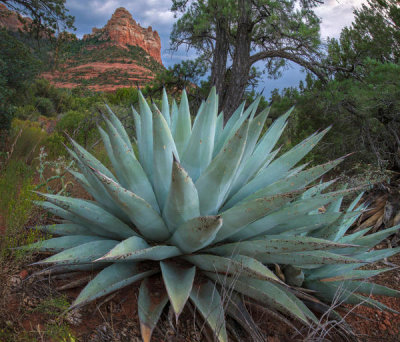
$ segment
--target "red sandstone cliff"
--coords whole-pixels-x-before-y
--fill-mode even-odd
[[[121,7],[116,10],[109,21],[107,23],[102,29],[93,28],[92,34],[84,35],[83,39],[97,38],[101,41],[109,41],[113,44],[125,47],[128,45],[139,46],[162,65],[161,54],[161,42],[157,31],[153,31],[151,26],[147,28],[143,28],[133,19],[131,14],[126,9]]]
[[[29,18],[25,17],[21,17],[15,12],[8,9],[5,5],[0,3],[0,28],[3,27],[7,28],[8,30],[16,32],[21,31],[25,31],[25,25],[28,26],[33,21]]]

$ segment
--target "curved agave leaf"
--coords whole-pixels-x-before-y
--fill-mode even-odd
[[[45,209],[49,212],[57,216],[64,218],[67,222],[71,222],[80,226],[82,226],[93,233],[92,235],[96,235],[114,239],[115,238],[119,238],[119,235],[103,229],[100,227],[95,225],[91,222],[80,217],[61,208],[49,202],[35,201],[34,202],[35,205],[40,206]]]
[[[89,282],[76,299],[71,306],[70,309],[85,305],[89,302],[127,286],[135,282],[148,277],[156,273],[158,271],[153,271],[139,272],[135,262],[130,263],[116,264],[107,267],[97,274],[97,276]]]
[[[245,185],[233,196],[231,200],[233,203],[237,203],[245,199],[260,189],[264,188],[281,178],[281,176],[287,172],[299,162],[322,138],[329,130],[328,128],[320,133],[312,136],[303,141],[274,161],[266,168],[260,172],[257,176]]]
[[[119,119],[107,104],[105,104],[108,114],[108,118],[117,131],[118,134],[123,140],[130,150],[133,150],[131,142],[127,133],[124,127]]]
[[[93,202],[80,199],[48,194],[40,194],[43,196],[50,202],[75,215],[82,218],[86,221],[91,223],[122,238],[126,238],[136,234],[132,229],[120,220]]]
[[[43,252],[60,252],[64,250],[78,246],[86,243],[94,241],[105,240],[105,238],[96,236],[74,235],[69,236],[65,236],[56,238],[49,239],[44,241],[40,241],[26,246],[18,247],[25,250],[33,250]]]
[[[217,233],[222,225],[222,220],[220,216],[204,216],[192,219],[184,223],[176,229],[170,240],[172,244],[176,246],[185,253],[191,253],[196,251],[210,244],[214,240]]]
[[[75,150],[76,154],[82,162],[83,164],[87,165],[92,168],[99,170],[108,177],[114,180],[115,180],[115,178],[113,174],[98,160],[91,154],[78,144],[70,137],[68,137]]]
[[[366,306],[395,313],[399,313],[398,312],[383,304],[371,298],[360,295],[353,292],[344,286],[346,284],[340,283],[325,283],[317,281],[306,281],[305,286],[310,289],[316,291],[316,296],[326,300],[332,301],[334,299],[342,303],[357,305],[361,304]],[[353,287],[351,285],[350,289]]]
[[[142,141],[141,134],[141,121],[140,116],[133,106],[131,106],[134,122],[135,127],[136,137],[137,144],[138,144]],[[138,157],[139,159],[141,158],[139,157]]]
[[[72,223],[66,223],[62,224],[57,224],[42,226],[35,226],[35,229],[56,235],[89,235],[93,236],[93,235],[97,236],[98,235],[88,228],[84,226]]]
[[[140,91],[138,95],[139,99],[140,114],[141,131],[140,142],[138,139],[138,146],[139,152],[140,162],[147,175],[150,182],[152,182],[153,154],[153,132],[152,113],[150,108],[148,104]]]
[[[214,144],[216,124],[216,115],[218,106],[215,86],[213,87],[208,98],[206,103],[196,117],[192,132],[185,150],[182,157],[182,165],[194,182],[195,182],[211,162]]]
[[[268,235],[299,235],[303,233],[308,233],[320,228],[327,226],[337,221],[342,215],[341,213],[324,212],[326,213],[312,214],[314,215],[305,214],[296,216],[296,220],[291,220],[289,215],[288,218],[289,222],[278,224],[272,228],[268,230]],[[344,242],[338,242],[339,243],[346,243]]]
[[[222,134],[223,130],[224,119],[223,112],[222,112],[217,116],[215,133],[214,138],[214,146],[216,146],[219,141]]]
[[[264,188],[257,191],[253,194],[246,198],[246,200],[268,196],[275,194],[283,193],[291,191],[295,191],[303,188],[315,180],[321,177],[321,176],[335,167],[345,159],[344,157],[331,161],[325,164],[316,166],[307,170],[301,172],[295,175],[288,178],[282,179]],[[230,203],[230,207],[235,204],[234,201]]]
[[[279,286],[271,283],[272,282],[255,279],[249,277],[245,278],[238,278],[226,277],[222,278],[212,273],[207,272],[207,276],[215,280],[225,286],[233,287],[238,292],[250,297],[256,300],[271,306],[281,312],[286,313],[293,317],[294,317],[307,324],[309,324],[307,317],[303,311],[297,305]]]
[[[175,99],[172,100],[171,118],[171,123],[170,128],[171,126],[171,131],[174,137],[175,137],[177,121],[178,121],[178,117],[179,109]]]
[[[215,272],[237,275],[245,275],[256,278],[269,280],[280,281],[274,273],[257,260],[242,255],[238,255],[227,257],[223,257],[207,254],[200,254],[196,255],[184,256],[184,259],[192,263],[204,271]]]
[[[108,156],[119,181],[124,184],[127,184],[128,181],[125,179],[125,175],[120,168],[118,163],[114,156],[114,154],[110,139],[107,133],[99,126],[97,126],[101,137]]]
[[[300,266],[303,265],[311,265],[334,264],[353,264],[363,262],[354,258],[344,256],[332,253],[325,251],[321,251],[317,250],[315,251],[297,252],[274,254],[276,253],[267,253],[259,254],[255,255],[255,258],[260,261],[267,264],[288,264]]]
[[[377,284],[364,281],[350,281],[348,280],[343,282],[339,281],[330,282],[328,284],[338,288],[341,287],[351,292],[355,292],[364,294],[369,295],[387,296],[400,298],[400,291],[396,290]]]
[[[188,299],[191,292],[196,271],[196,267],[186,268],[179,267],[172,263],[164,262],[160,262],[161,269],[164,282],[168,295],[176,316],[176,321],[178,321],[178,318],[182,311]]]
[[[195,183],[199,195],[200,207],[200,213],[202,216],[209,215],[215,215],[222,204],[233,180],[242,157],[247,138],[249,123],[245,122],[220,153],[217,155]],[[213,189],[212,193],[209,189]]]
[[[234,126],[239,119],[242,115],[244,110],[245,105],[245,101],[244,100],[241,104],[235,111],[226,123],[222,131],[219,135],[220,135],[214,146],[213,157],[214,158],[220,151],[223,145],[227,140],[228,135],[232,132]],[[223,122],[223,116],[222,118],[222,124]]]
[[[217,234],[215,242],[218,242],[234,235],[251,223],[259,219],[281,207],[293,199],[296,194],[279,194],[281,195],[255,199],[235,206],[222,213],[221,216],[223,220],[223,226]]]
[[[232,183],[228,198],[230,197],[230,194],[235,194],[243,185],[243,183],[247,181],[246,174],[242,174],[243,169],[246,167],[248,161],[251,157],[256,144],[260,134],[264,126],[265,122],[270,110],[270,106],[264,110],[255,118],[250,122],[248,136],[245,148],[241,162],[235,177],[235,179]]]
[[[314,323],[316,324],[320,324],[319,320],[311,310],[294,294],[290,291],[290,289],[285,287],[278,284],[273,284],[276,286],[288,296],[297,306],[304,314],[304,315]]]
[[[139,291],[138,304],[138,310],[140,323],[141,333],[144,342],[150,342],[151,337],[153,330],[157,323],[165,306],[168,302],[168,297],[166,292],[164,288],[155,284],[147,278],[142,281]]]
[[[239,130],[243,125],[248,118],[251,123],[256,112],[260,99],[260,97],[256,97],[258,98],[249,105],[249,106],[241,116],[233,123],[233,127],[232,128],[228,128],[228,123],[225,127],[223,133],[223,138],[222,136],[223,141],[220,141],[218,147],[217,145],[217,150],[219,154],[222,150],[226,148],[229,142]],[[214,157],[216,154],[214,150],[214,152]]]
[[[230,238],[233,240],[245,240],[264,234],[269,233],[269,230],[288,221],[295,220],[299,215],[303,215],[308,213],[327,204],[344,195],[347,195],[358,190],[358,188],[353,188],[355,189],[342,190],[319,195],[303,200],[301,199],[283,206],[284,202],[282,202],[283,208],[272,213],[253,222],[233,236]],[[248,202],[247,201],[232,208],[225,212],[227,213],[234,210],[238,207],[243,207],[250,206],[253,200]],[[279,196],[285,196],[285,194],[276,196],[279,198]],[[224,215],[223,218],[225,222]]]
[[[121,136],[119,136],[117,131],[113,125],[106,118],[105,120],[109,133],[109,137],[112,145],[114,158],[115,158],[124,177],[127,181],[127,183],[122,185],[129,190],[146,200],[155,210],[159,210],[157,201],[151,184],[141,165],[136,158],[133,152],[133,149],[126,145]]]
[[[82,163],[78,156],[71,150],[67,149],[70,153],[75,159],[79,167],[83,174],[80,174],[70,170],[69,171],[74,177],[78,179],[79,183],[83,186],[88,193],[92,195],[97,202],[106,210],[124,221],[129,221],[129,219],[126,215],[113,200],[109,195],[102,184],[93,173],[91,169]]]
[[[154,166],[153,171],[154,187],[159,206],[160,209],[164,208],[166,198],[170,188],[171,182],[173,155],[178,156],[174,141],[167,123],[163,116],[157,109],[153,109],[153,149],[154,155],[153,164]]]
[[[134,236],[125,240],[121,242],[112,249],[100,258],[94,261],[108,261],[123,262],[131,260],[162,260],[180,255],[182,254],[180,250],[174,246],[166,246],[159,245],[152,247],[148,245],[146,241],[139,237]]]
[[[99,172],[94,170],[95,173],[105,186],[111,196],[121,207],[130,218],[142,235],[150,239],[161,241],[166,240],[170,235],[167,228],[159,214],[145,200],[133,193],[123,188],[118,184]]]
[[[209,281],[203,283],[194,285],[190,295],[190,298],[208,324],[215,335],[219,342],[227,342],[228,340],[226,330],[224,314],[223,304],[220,296],[215,286]]]
[[[285,237],[277,235],[276,236],[270,235],[272,236],[264,236],[260,239],[257,240],[243,241],[225,244],[207,249],[206,251],[220,255],[228,256],[236,254],[240,254],[250,256],[266,253],[276,254],[290,252],[297,252],[319,250],[338,248],[344,248],[352,245],[347,245],[333,242],[328,240],[319,239],[310,237],[296,236],[285,236]]]
[[[36,264],[46,264],[50,263],[61,264],[85,264],[93,261],[97,259],[106,253],[118,244],[118,241],[112,240],[100,240],[86,243],[63,251],[50,257],[35,263]]]
[[[168,100],[168,96],[166,91],[164,87],[162,93],[162,109],[161,111],[164,118],[168,126],[169,127],[170,127],[171,121],[170,114],[170,110]]]
[[[191,133],[191,122],[190,111],[187,96],[186,90],[183,90],[181,100],[177,117],[175,122],[173,121],[174,126],[172,131],[174,139],[179,155],[182,155],[188,143]]]
[[[197,190],[191,179],[184,169],[180,165],[175,159],[173,164],[171,185],[163,211],[163,216],[168,226],[170,232],[173,233],[181,224],[194,218],[200,216],[199,201]]]

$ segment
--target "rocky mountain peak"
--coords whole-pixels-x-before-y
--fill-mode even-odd
[[[92,28],[92,33],[88,35],[84,35],[84,39],[96,38],[105,41],[109,41],[113,44],[125,47],[128,45],[139,46],[162,65],[161,54],[161,42],[157,31],[153,31],[151,26],[144,28],[139,25],[133,18],[129,11],[122,7],[116,9],[111,18],[104,27],[100,29],[96,28]]]

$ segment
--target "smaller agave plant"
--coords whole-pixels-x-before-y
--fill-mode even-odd
[[[75,308],[136,282],[141,281],[138,298],[138,310],[143,340],[150,341],[153,330],[166,306],[170,305],[177,319],[188,302],[199,311],[219,342],[228,341],[225,316],[231,316],[246,328],[252,321],[244,303],[250,302],[261,304],[269,310],[310,325],[318,323],[318,319],[311,309],[325,310],[341,288],[339,299],[344,303],[369,305],[383,310],[392,310],[370,298],[369,294],[399,296],[399,292],[365,280],[389,269],[361,270],[361,266],[390,256],[398,252],[400,248],[371,250],[379,241],[395,231],[398,226],[366,236],[368,229],[345,235],[350,226],[365,209],[365,205],[357,206],[361,193],[345,211],[341,210],[343,197],[361,189],[326,191],[333,181],[311,184],[341,162],[344,158],[306,169],[306,165],[296,165],[318,143],[328,130],[315,133],[287,152],[277,157],[280,148],[273,149],[287,123],[291,110],[279,118],[261,135],[270,109],[265,109],[256,116],[259,98],[246,109],[244,102],[224,126],[222,113],[218,114],[218,96],[213,88],[208,99],[202,103],[192,125],[187,96],[184,91],[179,108],[174,101],[171,108],[164,89],[161,112],[155,105],[150,106],[139,93],[140,116],[132,107],[137,137],[131,140],[117,116],[107,107],[108,115],[104,117],[106,130],[99,129],[112,166],[111,170],[71,139],[73,150],[68,150],[81,172],[70,171],[94,199],[90,201],[42,193],[46,200],[36,203],[64,220],[61,224],[37,227],[43,231],[60,236],[31,245],[26,248],[56,253],[36,264],[49,265],[53,273],[90,270],[99,270],[98,274],[84,288],[70,308]],[[137,145],[138,155],[134,153],[133,142]]]

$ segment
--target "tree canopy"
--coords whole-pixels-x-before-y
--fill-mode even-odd
[[[65,5],[66,0],[0,0],[0,2],[6,5],[9,9],[13,10],[22,15],[30,17],[32,21],[28,28],[31,31],[39,35],[45,32],[50,35],[56,32],[59,32],[68,29],[74,29],[74,17],[68,14],[68,11]]]
[[[221,101],[221,106],[227,119],[240,102],[250,78],[252,66],[260,62],[270,75],[275,76],[291,61],[309,70],[321,79],[325,77],[320,61],[320,37],[319,33],[320,21],[312,9],[322,2],[315,0],[201,0],[196,1],[184,0],[173,0],[172,10],[181,15],[174,25],[171,35],[171,45],[173,49],[183,45],[196,49],[203,59],[208,62],[211,67],[211,84],[216,85]]]

